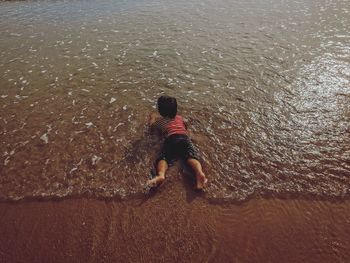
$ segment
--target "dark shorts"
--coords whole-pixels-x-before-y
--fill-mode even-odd
[[[182,158],[186,160],[190,158],[196,159],[199,160],[198,152],[195,149],[189,137],[186,135],[175,134],[170,136],[165,139],[161,153],[157,161],[164,160],[169,164],[167,165],[172,165],[174,161],[180,158]]]

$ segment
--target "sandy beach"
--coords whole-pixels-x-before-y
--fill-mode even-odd
[[[60,201],[23,201],[16,203],[0,203],[0,262],[6,262],[350,262],[350,201],[338,202],[298,200],[285,200],[256,198],[240,204],[210,204],[205,198],[179,183],[170,182],[164,185],[155,195],[139,199],[125,201],[99,200],[88,198],[69,199]]]

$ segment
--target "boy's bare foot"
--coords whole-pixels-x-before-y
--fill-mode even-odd
[[[200,173],[196,174],[196,189],[200,190],[206,187],[208,180],[205,175],[204,173]]]
[[[161,184],[165,180],[165,176],[164,175],[162,176],[158,175],[160,176],[157,176],[152,179],[147,181],[147,185],[150,187],[155,187]]]

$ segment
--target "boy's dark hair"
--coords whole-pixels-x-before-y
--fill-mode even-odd
[[[159,97],[157,102],[158,108],[158,110],[161,116],[169,118],[173,118],[176,116],[177,112],[177,103],[176,98],[168,96],[162,96],[160,97]]]

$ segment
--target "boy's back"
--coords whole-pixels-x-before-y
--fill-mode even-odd
[[[168,137],[172,135],[177,134],[187,135],[187,131],[183,119],[180,115],[176,115],[175,118],[169,118],[161,117],[156,120],[154,124],[153,123],[154,128],[158,129],[165,137]]]

